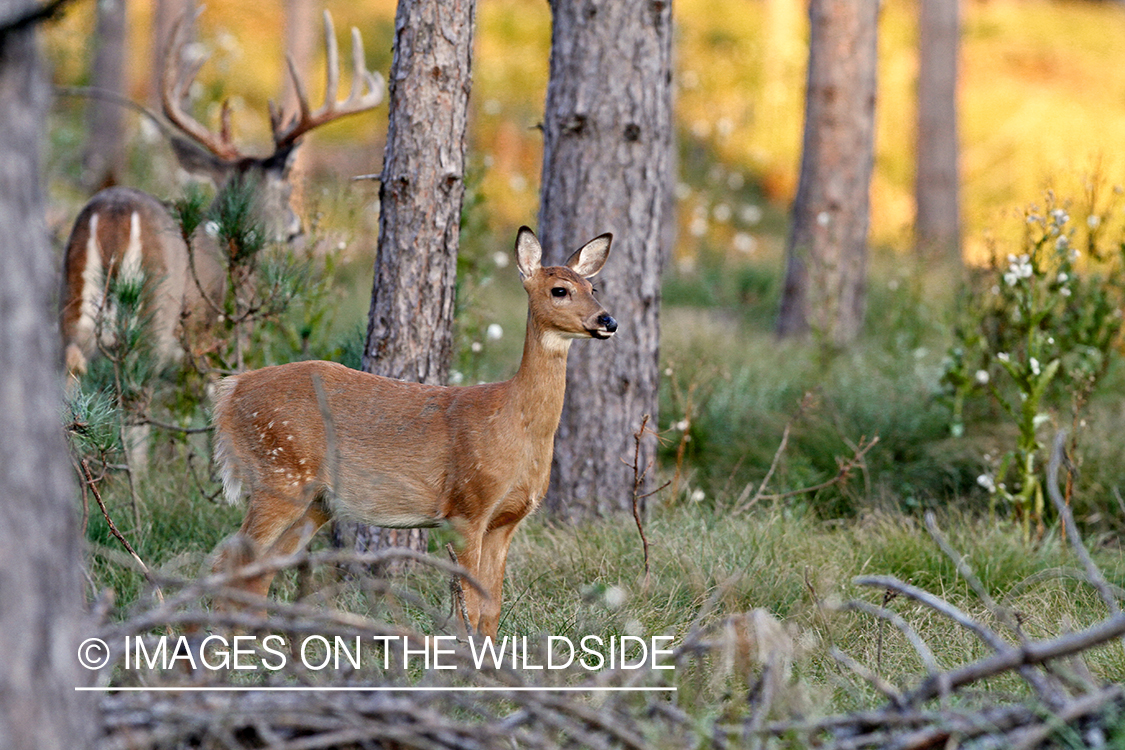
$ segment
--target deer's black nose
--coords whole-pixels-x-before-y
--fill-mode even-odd
[[[618,325],[616,320],[611,316],[607,314],[603,314],[598,317],[598,322],[604,329],[610,333],[616,332]]]

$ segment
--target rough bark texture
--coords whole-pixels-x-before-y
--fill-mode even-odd
[[[844,346],[859,333],[864,315],[867,231],[869,223],[869,186],[873,165],[878,3],[862,0],[811,0],[809,11],[811,23],[802,160],[787,249],[788,260],[778,325],[780,336],[804,335],[811,332],[827,346]]]
[[[124,167],[125,155],[124,108],[116,102],[94,97],[89,100],[87,112],[87,137],[83,159],[83,182],[88,189],[95,190],[117,184]],[[126,0],[98,0],[95,51],[91,74],[91,83],[94,87],[125,96],[124,58],[126,47]]]
[[[0,749],[41,750],[81,748],[87,745],[94,726],[93,705],[73,689],[89,678],[78,667],[76,656],[83,629],[81,558],[73,506],[75,490],[59,423],[61,389],[59,342],[49,311],[54,274],[44,217],[40,151],[47,110],[48,85],[40,67],[33,28],[0,34],[0,227],[0,352],[0,528],[0,654]],[[0,0],[0,19],[10,19],[35,6],[30,2]]]
[[[621,325],[615,338],[607,342],[578,341],[571,349],[566,403],[556,440],[551,489],[545,502],[549,512],[570,520],[631,508],[633,477],[631,467],[634,454],[634,434],[645,414],[657,415],[660,279],[667,248],[665,231],[672,177],[672,111],[671,78],[672,20],[671,2],[581,2],[554,0],[551,61],[543,127],[545,138],[539,228],[546,262],[560,263],[578,246],[604,231],[615,234],[610,259],[595,281],[600,300]],[[643,441],[641,467],[655,455],[651,435]]]
[[[957,89],[960,23],[958,0],[926,0],[919,4],[919,56],[917,158],[915,189],[916,213],[915,229],[917,250],[924,257],[960,265],[959,154],[957,118]]]
[[[394,53],[389,80],[389,120],[380,191],[379,238],[368,330],[362,367],[365,371],[395,378],[431,384],[446,383],[452,356],[455,281],[461,211],[464,192],[465,160],[475,0],[400,0],[396,14]],[[426,549],[425,531],[384,529],[353,525],[356,545],[363,550],[389,545]]]

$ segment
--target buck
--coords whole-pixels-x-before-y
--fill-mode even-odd
[[[542,267],[540,244],[531,230],[522,226],[516,240],[516,261],[528,299],[528,316],[522,360],[515,376],[504,382],[458,387],[431,386],[389,379],[321,361],[289,363],[231,376],[220,382],[214,404],[215,452],[227,498],[232,504],[248,493],[248,507],[240,531],[218,549],[214,570],[234,570],[266,555],[287,555],[297,550],[333,515],[343,515],[374,525],[397,528],[450,526],[463,543],[457,559],[488,594],[484,596],[466,586],[465,603],[470,629],[496,636],[508,546],[518,525],[538,505],[548,487],[554,439],[563,406],[568,349],[575,338],[609,339],[617,331],[617,323],[596,300],[589,279],[600,271],[610,251],[611,234],[600,235],[573,253],[564,266]],[[233,585],[252,595],[267,596],[273,573],[240,579]]]
[[[180,354],[178,327],[182,323],[201,329],[214,323],[225,282],[223,255],[216,240],[203,227],[193,235],[190,249],[168,207],[152,196],[132,188],[114,187],[98,192],[80,212],[65,249],[60,308],[60,326],[67,372],[73,379],[83,374],[100,343],[108,343],[110,331],[99,322],[106,315],[108,279],[124,277],[142,277],[148,291],[148,314],[158,362],[165,365]],[[188,59],[184,52],[190,25],[199,12],[188,12],[177,22],[164,58],[160,99],[174,153],[185,170],[212,178],[221,193],[239,183],[253,185],[256,213],[271,241],[290,241],[301,233],[300,223],[290,206],[290,171],[295,151],[306,133],[341,117],[370,110],[383,100],[382,78],[366,70],[360,32],[352,28],[353,71],[350,94],[344,102],[338,102],[339,54],[331,17],[324,12],[327,77],[324,105],[313,112],[291,57],[287,64],[298,103],[298,111],[287,117],[270,101],[273,152],[264,157],[248,156],[231,141],[229,109],[224,105],[218,134],[211,131],[182,109],[185,97],[206,58]],[[159,116],[130,103],[161,124]]]

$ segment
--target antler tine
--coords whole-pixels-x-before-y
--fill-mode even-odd
[[[161,96],[164,115],[176,127],[210,152],[222,159],[229,161],[237,160],[242,156],[229,140],[229,127],[224,125],[224,135],[216,135],[183,110],[182,102],[208,56],[201,56],[187,63],[183,63],[183,51],[186,44],[187,29],[202,13],[203,8],[186,11],[176,23],[165,56],[162,76]],[[229,114],[225,117],[229,122]]]
[[[314,112],[311,111],[305,91],[292,59],[288,58],[288,67],[298,102],[298,112],[283,125],[283,116],[277,108],[271,106],[271,121],[273,125],[276,149],[292,145],[306,133],[333,120],[374,108],[382,101],[384,88],[382,77],[366,70],[362,38],[357,28],[352,28],[352,44],[353,78],[348,98],[342,102],[337,101],[339,82],[339,57],[338,46],[330,13],[326,10],[324,14],[327,73],[324,105]]]
[[[337,96],[339,76],[339,58],[338,45],[335,34],[333,21],[328,10],[324,10],[323,15],[326,52],[326,73],[325,108],[337,101]]]

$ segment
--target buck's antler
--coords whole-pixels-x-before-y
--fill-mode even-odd
[[[279,108],[271,100],[269,108],[276,153],[293,145],[309,131],[338,118],[372,109],[382,101],[384,89],[382,77],[366,69],[362,39],[357,29],[352,28],[353,76],[350,94],[345,102],[337,102],[339,78],[339,54],[331,16],[326,10],[324,16],[327,63],[327,80],[324,106],[314,112],[310,111],[306,93],[291,57],[287,56],[288,66],[298,101],[298,112],[285,123]],[[221,118],[220,132],[215,134],[185,111],[181,105],[206,59],[207,55],[195,55],[190,59],[184,54],[188,30],[202,9],[184,14],[176,24],[165,56],[161,93],[164,114],[172,124],[214,155],[227,162],[237,161],[245,157],[231,140],[230,109],[224,102]]]
[[[307,95],[292,58],[287,55],[288,67],[298,102],[299,111],[285,123],[279,108],[271,100],[270,105],[270,115],[275,144],[278,150],[293,144],[305,134],[313,129],[338,118],[372,109],[383,100],[384,84],[381,76],[366,69],[362,38],[357,28],[352,27],[352,51],[353,65],[351,89],[348,98],[343,102],[337,102],[339,78],[339,57],[338,46],[330,13],[326,9],[324,17],[327,75],[324,105],[314,112],[310,111]]]
[[[183,110],[182,103],[186,100],[188,91],[208,57],[204,54],[197,54],[190,60],[185,60],[184,48],[187,40],[187,30],[203,10],[199,9],[186,13],[176,22],[165,57],[162,77],[161,95],[164,114],[172,124],[216,156],[226,161],[235,161],[244,157],[231,141],[229,108],[224,102],[221,120],[221,132],[216,135]]]

